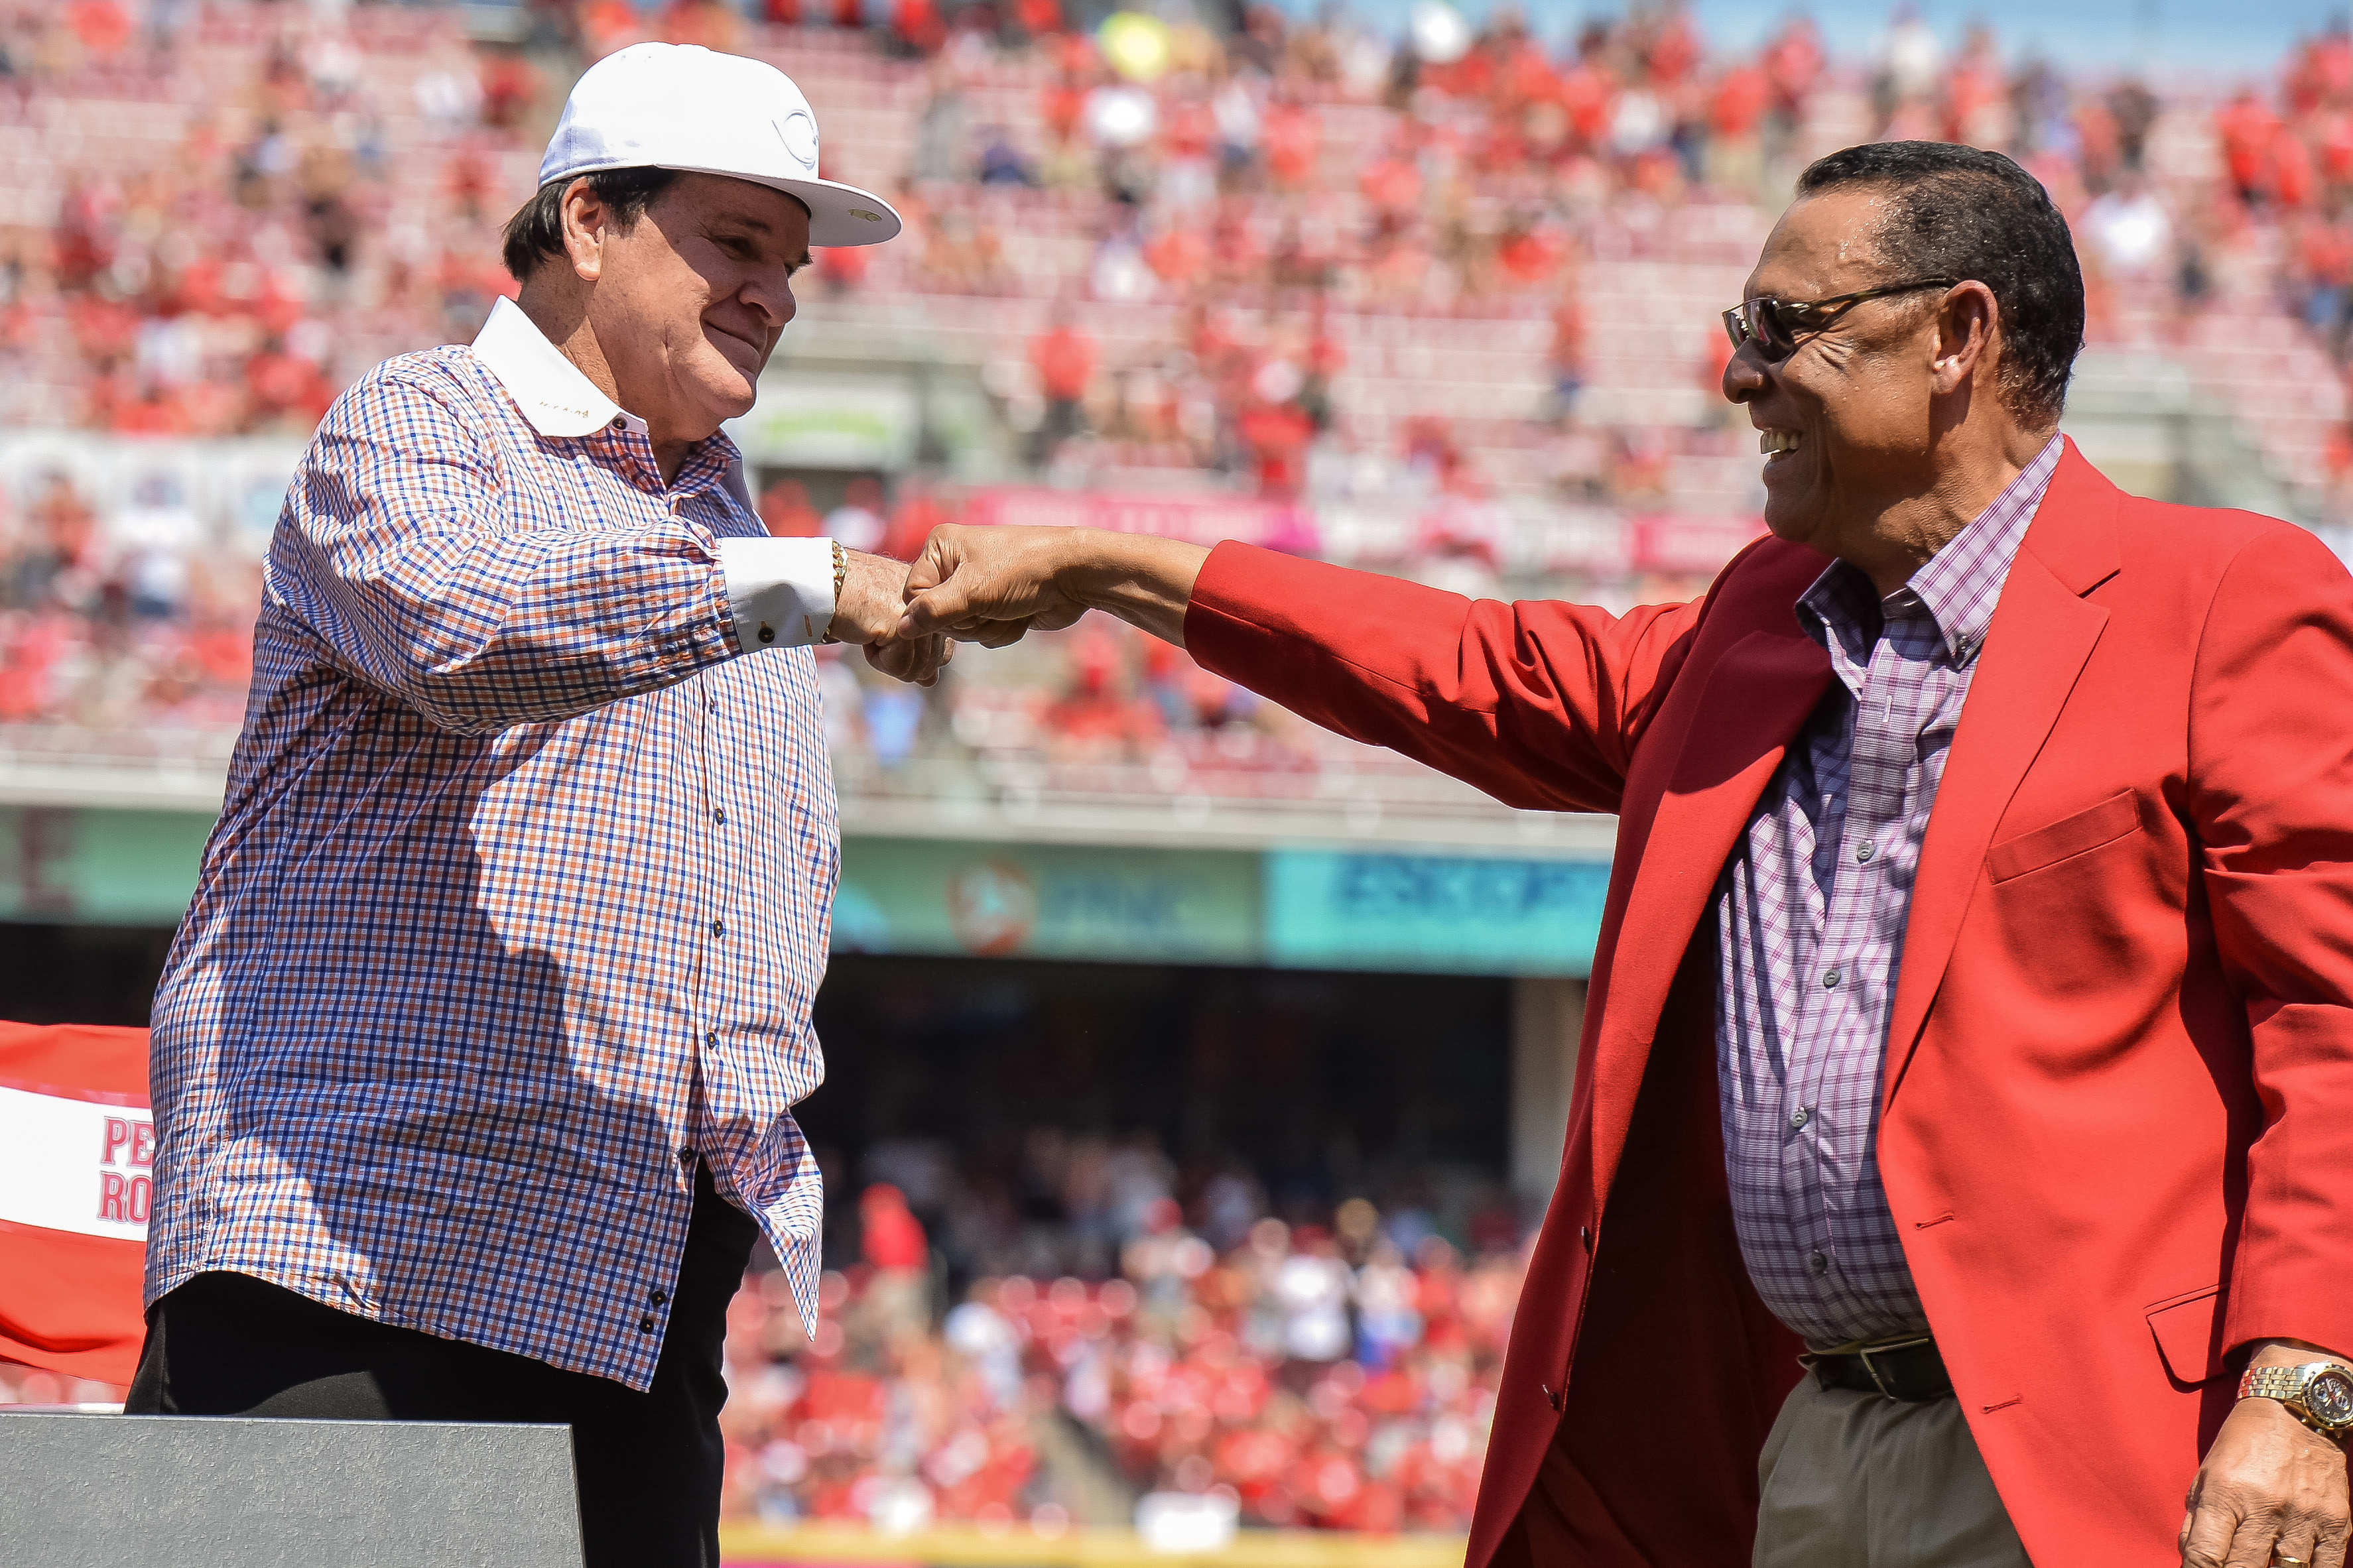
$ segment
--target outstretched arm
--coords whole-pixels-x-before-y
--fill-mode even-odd
[[[1561,810],[1615,811],[1633,749],[1681,665],[1703,611],[1699,604],[1639,609],[1624,616],[1567,604],[1476,602],[1408,582],[1228,543],[1212,552],[1170,540],[1074,529],[990,527],[938,529],[912,571],[902,637],[941,632],[996,647],[1031,628],[1058,629],[1097,607],[1193,652],[1202,666],[1343,734],[1409,755],[1517,805]]]

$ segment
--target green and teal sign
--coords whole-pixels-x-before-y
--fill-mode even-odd
[[[833,928],[836,951],[1506,974],[1588,974],[1609,877],[1601,859],[1368,848],[1191,849],[855,837],[846,841]],[[0,808],[0,921],[168,926],[186,909],[209,821],[194,813],[26,806]]]

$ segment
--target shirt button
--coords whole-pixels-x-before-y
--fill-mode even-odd
[[[609,428],[617,431],[626,427],[626,417],[617,414],[610,422]]]
[[[725,930],[723,920],[713,920],[711,927],[712,934],[715,937],[724,937]],[[1834,974],[1831,982],[1834,983]]]
[[[713,811],[713,820],[715,824],[723,826],[726,823],[726,815],[723,807]]]
[[[1808,1262],[1810,1271],[1817,1276],[1826,1274],[1830,1260],[1824,1252],[1818,1250],[1810,1253]]]
[[[1822,978],[1822,984],[1825,988],[1834,988],[1838,985],[1841,977],[1839,970],[1833,969],[1825,973]]]
[[[677,1160],[682,1163],[691,1163],[695,1158],[694,1152],[690,1148],[681,1147],[675,1152]],[[712,1038],[715,1041],[715,1034]]]
[[[651,1304],[658,1307],[663,1305],[669,1299],[667,1291],[658,1287],[649,1290],[649,1300]]]
[[[1792,1110],[1789,1117],[1789,1124],[1792,1129],[1801,1129],[1806,1126],[1810,1118],[1810,1108],[1800,1106]]]
[[[1860,863],[1868,863],[1873,857],[1876,848],[1872,842],[1866,840],[1858,847],[1855,852],[1855,858]]]
[[[651,1334],[657,1330],[657,1321],[652,1316],[644,1316],[639,1321],[638,1327],[641,1332]]]

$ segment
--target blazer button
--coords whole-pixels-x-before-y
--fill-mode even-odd
[[[1588,1250],[1591,1249],[1593,1244],[1590,1227],[1586,1226],[1580,1226],[1578,1231],[1579,1237],[1582,1244]]]

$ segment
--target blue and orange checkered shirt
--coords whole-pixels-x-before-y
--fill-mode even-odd
[[[548,402],[528,415],[483,353],[450,346],[388,361],[337,400],[293,480],[268,558],[249,709],[194,902],[174,942],[154,1007],[153,1087],[160,1146],[145,1287],[150,1302],[202,1270],[239,1270],[363,1316],[648,1387],[658,1361],[701,1158],[723,1194],[756,1216],[813,1321],[821,1209],[820,1173],[789,1110],[823,1076],[809,1009],[824,969],[839,843],[813,656],[782,644],[743,654],[716,541],[765,534],[744,503],[733,445],[715,434],[665,483],[643,425],[599,401],[584,377],[563,414],[611,416],[582,435],[549,436]]]

